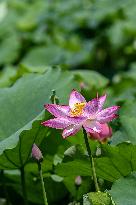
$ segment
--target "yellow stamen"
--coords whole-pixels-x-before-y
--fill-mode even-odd
[[[76,116],[76,117],[81,115],[82,113],[83,115],[83,108],[84,108],[86,103],[82,102],[83,103],[76,103],[75,102],[74,107],[75,108],[71,109],[70,114],[73,118],[74,117]]]

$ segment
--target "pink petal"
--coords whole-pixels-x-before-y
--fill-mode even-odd
[[[74,135],[80,130],[82,126],[80,125],[72,125],[68,126],[63,132],[62,135],[64,139],[69,136]]]
[[[94,116],[98,110],[99,103],[98,102],[98,98],[97,100],[96,98],[92,100],[87,103],[84,109],[85,115],[87,115],[89,118],[92,114]]]
[[[99,110],[102,110],[104,104],[106,99],[106,94],[98,98],[99,104]]]
[[[73,108],[75,103],[77,103],[86,102],[85,98],[78,92],[76,90],[72,90],[71,95],[70,93],[69,105],[71,109]]]
[[[83,125],[83,126],[87,132],[94,133],[95,132],[100,133],[101,131],[101,124],[98,122],[94,120],[87,120]]]
[[[56,117],[59,118],[59,117],[62,118],[66,118],[64,119],[71,122],[71,124],[78,124],[82,122],[84,119],[85,121],[85,117],[70,117],[69,114],[70,107],[68,106],[62,105],[62,106],[54,104],[48,104],[44,106],[46,107],[45,108],[52,114]]]
[[[110,126],[109,127],[107,123],[101,125],[102,127],[101,134],[100,132],[101,137],[110,137],[112,134],[112,130]]]
[[[86,127],[88,126],[83,126],[87,133],[95,133],[92,128]]]
[[[85,107],[84,110],[87,115],[88,116],[93,118],[93,115],[95,118],[95,113],[96,115],[98,111],[101,111],[103,106],[106,99],[106,95],[103,95],[105,96],[101,96],[100,98],[95,98],[88,102]]]
[[[103,110],[97,114],[96,119],[101,123],[105,123],[110,121],[113,120],[113,119],[118,117],[118,115],[116,115],[116,113],[120,107],[118,106],[114,106],[107,108]]]
[[[64,117],[68,115],[70,109],[69,106],[62,105],[62,106],[54,104],[49,104],[45,105],[45,108],[52,114],[56,117]]]
[[[63,129],[72,124],[71,122],[63,118],[53,118],[55,119],[51,119],[44,122],[42,122],[42,125],[49,127],[55,128],[58,129]]]
[[[86,122],[87,117],[81,117],[83,116],[79,117],[70,117],[68,116],[64,118],[71,122],[71,124],[82,124],[85,120]]]

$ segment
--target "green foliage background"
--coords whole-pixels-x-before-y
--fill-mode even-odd
[[[0,198],[5,198],[7,192],[12,204],[23,204],[22,191],[20,184],[20,169],[24,166],[26,175],[26,181],[29,204],[43,204],[40,182],[37,170],[37,165],[31,157],[31,149],[34,142],[40,147],[44,156],[44,160],[42,166],[49,205],[70,205],[73,201],[77,201],[81,204],[88,205],[88,204],[99,205],[101,200],[107,205],[116,203],[116,205],[131,205],[135,203],[136,199],[135,177],[136,165],[136,70],[136,0],[52,0],[1,0],[0,3],[0,171]],[[61,104],[67,104],[68,100],[69,94],[73,88],[81,92],[81,86],[83,93],[87,100],[95,97],[97,92],[101,95],[107,93],[107,99],[106,106],[110,106],[116,104],[121,106],[118,120],[112,122],[113,135],[108,144],[100,145],[96,142],[90,140],[90,144],[95,158],[96,170],[102,192],[98,195],[93,193],[95,191],[89,161],[85,151],[85,147],[82,132],[80,132],[74,137],[70,137],[65,140],[62,139],[60,131],[58,131],[41,126],[41,122],[50,117],[48,113],[44,111],[44,104],[50,103],[50,97],[54,88]],[[77,189],[74,183],[75,179],[78,175],[82,176],[82,185]],[[100,155],[96,155],[98,146],[101,152]]]

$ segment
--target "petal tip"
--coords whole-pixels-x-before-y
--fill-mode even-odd
[[[63,139],[67,139],[65,138],[67,137],[62,134]]]
[[[72,91],[77,91],[77,90],[73,88]]]
[[[72,90],[70,94],[70,95],[78,92],[76,89],[72,89]]]
[[[63,130],[62,135],[63,139],[66,139],[68,136],[65,135]]]
[[[45,122],[40,122],[42,123],[40,124],[45,126]]]
[[[48,108],[50,104],[45,104],[44,107],[46,110]]]
[[[115,108],[115,112],[116,112],[122,107],[120,106],[112,106]]]

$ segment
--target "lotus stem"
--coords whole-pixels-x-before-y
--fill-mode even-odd
[[[20,169],[21,175],[21,180],[22,190],[24,202],[24,205],[28,205],[27,196],[26,188],[26,184],[25,175],[24,167],[23,165]]]
[[[44,205],[48,205],[46,193],[44,183],[42,171],[41,162],[40,161],[36,162],[38,163],[38,167],[40,178],[42,189],[43,195]]]
[[[2,181],[2,187],[3,187],[6,200],[6,201],[5,205],[10,205],[9,195],[8,192],[7,188],[4,174],[4,170],[0,170],[1,177]]]
[[[85,129],[83,128],[84,139],[85,141],[86,147],[89,157],[91,163],[92,171],[93,178],[95,186],[95,188],[97,192],[100,191],[97,179],[96,172],[95,168],[94,159],[92,155],[91,149],[89,144],[87,134]]]

